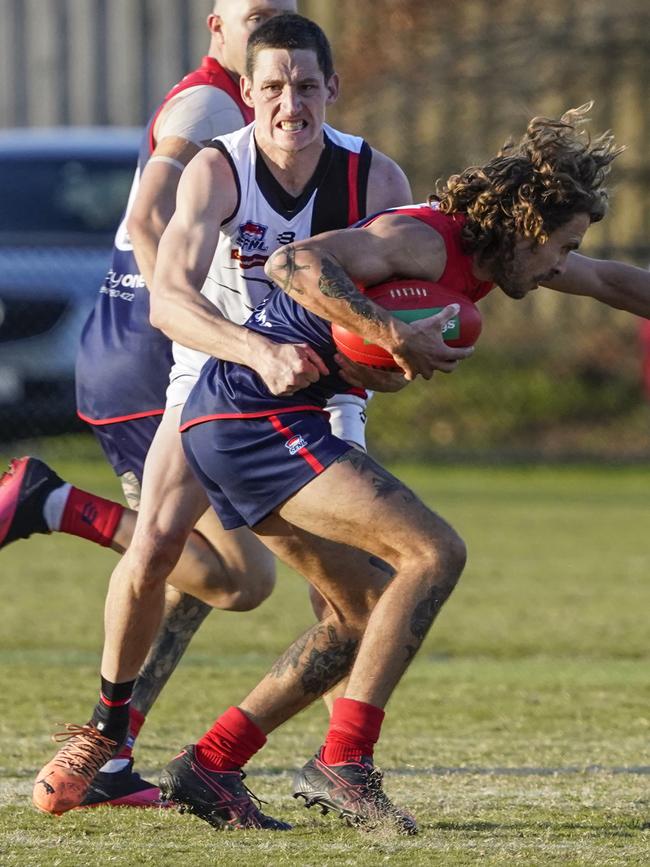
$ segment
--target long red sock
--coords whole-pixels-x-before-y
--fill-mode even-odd
[[[227,771],[241,768],[266,742],[267,738],[263,731],[238,707],[231,707],[220,716],[210,730],[197,742],[195,753],[198,760],[209,770]]]
[[[345,698],[339,698],[335,700],[329,728],[321,755],[322,761],[328,764],[337,764],[349,761],[358,761],[363,757],[372,757],[375,744],[379,738],[381,727],[385,714],[381,708],[356,700]]]
[[[122,759],[128,759],[132,758],[134,743],[146,719],[142,713],[132,706],[129,707],[129,732],[126,740],[123,746],[115,758]]]
[[[124,511],[124,507],[119,504],[79,489],[73,486],[70,491],[61,520],[60,531],[89,540],[105,547],[110,546],[117,527]]]

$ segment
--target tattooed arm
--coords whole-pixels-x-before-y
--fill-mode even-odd
[[[402,323],[364,295],[356,285],[373,285],[395,277],[437,280],[443,272],[446,262],[446,251],[441,235],[422,222],[406,215],[387,213],[368,226],[331,232],[281,248],[272,255],[266,265],[266,273],[286,292],[311,311],[356,333],[368,341],[377,344],[392,354],[410,381],[420,374],[429,379],[435,370],[452,371],[459,360],[470,355],[472,350],[447,347],[442,338],[442,328],[456,311],[449,307],[435,316],[410,324]]]

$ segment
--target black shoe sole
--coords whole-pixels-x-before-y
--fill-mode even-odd
[[[305,801],[304,806],[308,809],[314,806],[321,807],[321,815],[326,815],[330,812],[337,814],[339,818],[346,820],[349,825],[357,827],[365,824],[367,820],[360,816],[335,804],[329,798],[326,793],[316,793],[296,792],[292,795],[296,800],[301,798]]]
[[[369,818],[337,805],[331,800],[326,792],[313,792],[295,791],[293,795],[294,799],[303,799],[305,808],[309,809],[314,806],[320,807],[322,816],[331,812],[347,822],[348,826],[367,831],[372,831],[382,824],[382,818],[373,819]],[[419,832],[416,825],[412,830],[399,826],[399,821],[386,816],[387,821],[392,821],[397,832],[409,836],[416,836]]]

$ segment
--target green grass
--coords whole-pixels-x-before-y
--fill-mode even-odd
[[[463,865],[478,864],[647,865],[650,861],[650,700],[648,630],[650,556],[648,550],[650,467],[507,468],[418,466],[392,467],[459,530],[468,543],[470,558],[467,572],[390,704],[376,760],[386,769],[386,790],[416,812],[423,831],[418,838],[370,837],[299,807],[290,796],[291,772],[319,745],[326,722],[323,706],[316,705],[275,733],[251,766],[249,782],[274,813],[295,823],[294,831],[279,836],[254,832],[220,835],[198,820],[169,812],[104,809],[49,819],[29,807],[33,774],[53,752],[48,737],[58,720],[84,721],[96,695],[103,596],[114,555],[74,539],[53,535],[15,544],[0,555],[4,607],[0,640],[0,739],[0,862],[4,865],[378,865]],[[237,702],[310,618],[303,582],[283,569],[275,595],[256,613],[211,615],[144,728],[138,755],[139,769],[154,775],[178,747],[195,739],[229,703]],[[77,483],[117,495],[116,483],[87,443],[74,441],[56,453],[58,470]]]

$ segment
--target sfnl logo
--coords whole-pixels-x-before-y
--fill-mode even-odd
[[[285,443],[285,447],[288,449],[290,454],[293,455],[297,453],[301,449],[307,447],[307,442],[302,436],[298,435],[293,437]]]

